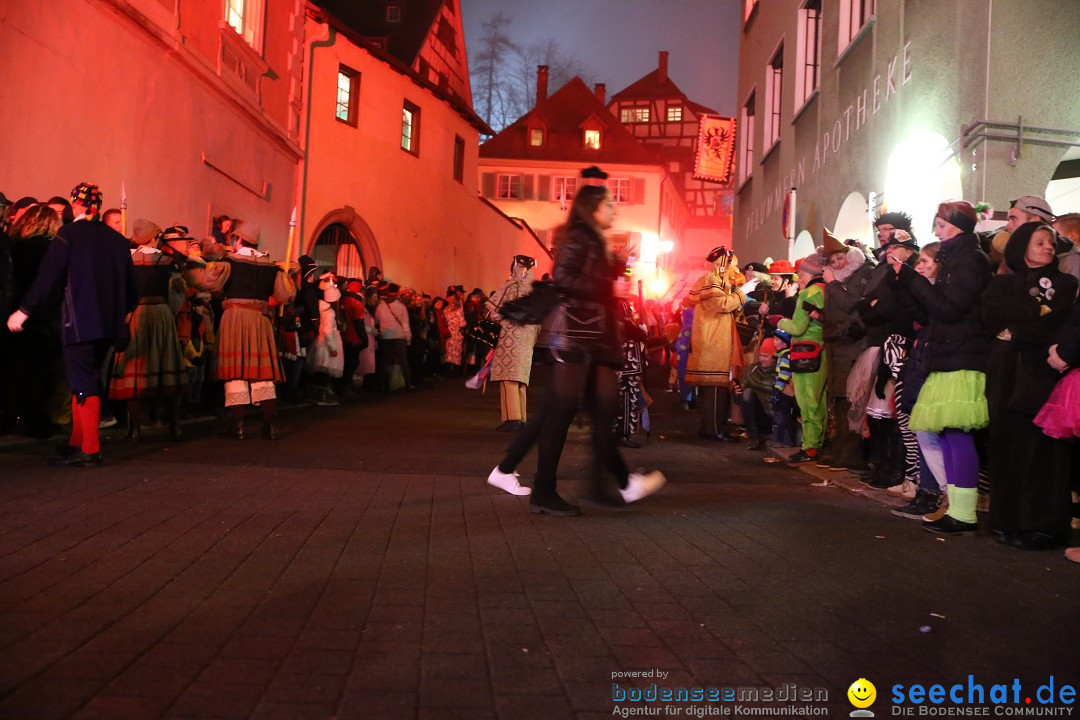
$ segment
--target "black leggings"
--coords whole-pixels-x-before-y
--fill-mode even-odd
[[[514,470],[534,444],[538,446],[538,460],[533,492],[538,495],[550,495],[556,492],[557,470],[569,428],[577,412],[579,400],[583,401],[593,425],[592,436],[593,454],[598,464],[613,474],[620,488],[627,487],[628,469],[617,447],[612,429],[617,413],[619,394],[615,369],[585,358],[581,363],[561,362],[554,366],[548,392],[541,415],[529,421],[513,442],[499,466],[501,472],[508,473]]]

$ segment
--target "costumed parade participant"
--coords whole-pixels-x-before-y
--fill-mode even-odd
[[[319,317],[318,333],[307,359],[308,369],[313,373],[313,382],[317,389],[317,402],[321,405],[336,405],[331,387],[331,381],[342,377],[345,362],[343,342],[338,325],[337,303],[342,298],[333,273],[328,272],[322,274],[319,278],[320,297],[318,301]]]
[[[272,301],[279,306],[287,302],[294,296],[294,288],[286,273],[265,254],[257,250],[260,239],[259,230],[249,223],[244,223],[232,230],[231,237],[235,251],[220,261],[210,263],[204,268],[192,268],[185,274],[189,285],[224,295],[223,312],[219,328],[215,370],[216,378],[224,382],[225,404],[232,422],[228,435],[237,439],[244,439],[244,418],[248,404],[261,408],[263,420],[263,436],[272,440],[278,439],[276,384],[284,380],[276,348],[274,331],[270,318]]]
[[[445,323],[445,356],[446,374],[450,377],[457,377],[461,375],[464,340],[464,332],[466,323],[462,301],[464,293],[463,286],[455,285],[447,288],[447,304],[443,311],[443,316]]]
[[[138,306],[129,321],[130,341],[126,348],[116,353],[109,392],[110,399],[126,401],[128,410],[128,439],[140,439],[140,425],[150,419],[148,404],[160,401],[168,406],[171,438],[180,439],[179,404],[187,373],[174,315],[168,302],[169,290],[174,273],[179,272],[178,259],[167,242],[190,240],[186,227],[174,226],[163,231],[154,223],[141,219],[134,222],[131,254],[137,280]]]
[[[825,268],[825,259],[816,252],[803,258],[796,266],[798,283],[801,289],[797,297],[796,308],[792,318],[781,320],[778,325],[779,330],[790,335],[791,345],[789,354],[795,397],[802,415],[802,448],[787,459],[788,463],[794,465],[815,460],[822,446],[826,429],[827,417],[826,385],[828,364],[823,344],[823,326],[825,302],[824,281],[821,276]]]
[[[48,305],[50,299],[60,292],[69,300],[61,305],[63,356],[68,385],[72,391],[72,430],[68,443],[62,450],[63,457],[50,461],[54,466],[99,466],[102,462],[99,436],[102,370],[109,350],[115,345],[124,345],[128,339],[127,314],[135,310],[138,300],[136,278],[127,239],[99,221],[102,195],[98,186],[84,183],[73,188],[71,199],[75,220],[59,229],[43,260],[37,277],[18,309],[8,319],[8,330],[19,333],[30,315]]]
[[[1034,418],[1047,401],[1061,375],[1046,362],[1048,353],[1073,309],[1077,288],[1076,278],[1059,270],[1055,250],[1056,232],[1045,222],[1028,222],[1014,230],[1004,249],[1004,262],[1012,272],[993,276],[981,301],[985,328],[994,336],[987,365],[986,383],[989,414],[989,466],[991,486],[990,526],[1000,534],[999,541],[1024,550],[1041,550],[1069,542],[1071,506],[1070,488],[1072,448],[1069,441],[1045,434]]]
[[[500,331],[493,358],[490,380],[500,382],[501,424],[495,429],[504,432],[521,430],[527,417],[527,389],[531,375],[533,350],[540,329],[540,325],[520,325],[498,315],[498,310],[504,303],[519,299],[531,293],[533,280],[532,269],[536,264],[534,258],[523,255],[516,255],[511,262],[511,277],[494,295],[495,308],[492,317],[500,323]]]
[[[738,442],[736,436],[726,431],[730,411],[732,375],[737,379],[744,365],[743,348],[737,332],[735,314],[747,300],[746,294],[756,288],[756,280],[745,282],[734,253],[722,246],[713,249],[706,259],[712,267],[698,279],[687,295],[686,302],[694,308],[691,343],[686,375],[687,383],[700,387],[700,414],[699,435],[705,439]]]

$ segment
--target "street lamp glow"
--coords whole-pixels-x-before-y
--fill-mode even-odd
[[[920,243],[924,244],[932,239],[932,225],[937,206],[942,201],[961,199],[963,192],[960,180],[959,166],[954,158],[949,158],[950,144],[941,134],[928,131],[919,131],[895,147],[888,161],[885,183],[885,202],[889,211],[905,211],[913,217],[913,231]]]

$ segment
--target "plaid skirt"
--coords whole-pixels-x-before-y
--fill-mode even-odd
[[[284,380],[277,353],[272,323],[261,310],[254,307],[227,305],[222,315],[216,352],[215,376],[219,381],[242,380],[250,382],[269,381],[277,383]]]
[[[169,305],[163,302],[138,305],[130,322],[130,342],[125,350],[116,354],[109,392],[109,398],[119,400],[138,400],[177,396],[185,383],[186,375],[182,349],[177,335],[174,316]]]

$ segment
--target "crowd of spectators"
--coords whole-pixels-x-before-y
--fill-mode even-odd
[[[1012,203],[1004,229],[975,232],[986,212],[960,200],[939,206],[930,243],[900,210],[878,216],[876,249],[822,232],[818,249],[793,264],[783,260],[745,263],[721,246],[708,256],[709,269],[682,298],[647,301],[631,293],[623,303],[625,367],[619,377],[623,408],[612,431],[625,447],[639,447],[633,435],[650,430],[643,368],[650,363],[670,368],[669,389],[700,416],[699,435],[707,441],[742,443],[755,453],[790,446],[785,462],[859,474],[864,483],[899,497],[894,515],[922,520],[927,530],[948,535],[974,535],[977,510],[989,510],[990,524],[1001,542],[1031,551],[1068,543],[1071,529],[1079,527],[1080,311],[1076,302],[1080,265],[1080,213],[1055,217],[1044,199],[1027,195]],[[508,325],[499,316],[495,291],[451,285],[440,295],[398,285],[373,266],[364,278],[338,276],[306,255],[284,270],[289,292],[271,294],[266,314],[272,324],[281,374],[278,390],[282,404],[336,405],[355,392],[408,392],[432,378],[482,378]],[[153,351],[178,360],[156,359],[157,384],[145,386],[142,369],[130,370],[135,350],[119,351],[104,365],[102,427],[124,419],[133,440],[150,424],[163,423],[179,438],[179,418],[222,412],[222,383],[215,372],[223,299],[198,279],[207,266],[245,245],[257,247],[259,234],[236,218],[218,217],[209,238],[193,239],[186,228],[136,220],[128,234],[132,256],[159,269],[164,285],[138,301],[167,316],[173,336]],[[73,420],[62,356],[61,306],[65,296],[48,297],[15,333],[0,327],[0,433],[48,438]],[[67,199],[25,197],[13,203],[0,194],[0,309],[4,318],[19,311],[60,228],[77,220]],[[523,427],[525,374],[506,376],[501,431]],[[119,233],[125,230],[123,212],[109,208],[99,220]],[[529,263],[514,259],[509,283],[524,286]]]

